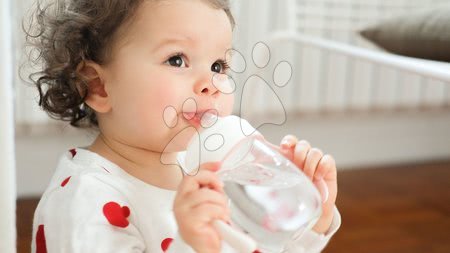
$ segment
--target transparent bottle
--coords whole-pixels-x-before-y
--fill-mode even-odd
[[[234,224],[241,229],[241,233],[230,237],[230,233],[223,237],[239,251],[252,253],[255,245],[246,235],[256,241],[257,248],[265,252],[281,252],[315,224],[321,213],[322,197],[310,179],[294,164],[266,142],[263,136],[246,121],[236,116],[231,116],[219,118],[212,114],[207,114],[202,117],[202,127],[198,136],[194,136],[187,147],[184,160],[184,167],[189,174],[194,174],[201,163],[221,161],[222,165],[217,174],[225,184],[225,192],[230,199],[231,217]],[[230,228],[224,230],[224,224],[217,224],[223,235],[230,232]],[[317,185],[323,188],[322,192],[327,191],[326,186],[323,181]]]

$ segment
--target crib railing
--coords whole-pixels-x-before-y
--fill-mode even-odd
[[[248,24],[243,26],[237,35],[245,37],[238,39],[238,44],[248,58],[251,51],[251,45],[260,40],[268,44],[271,51],[271,66],[264,69],[255,68],[254,71],[270,83],[282,102],[285,110],[291,112],[313,114],[325,112],[340,112],[384,110],[419,110],[425,108],[450,108],[450,64],[398,56],[380,51],[357,34],[358,30],[387,18],[447,2],[443,0],[396,0],[392,1],[376,0],[289,0],[281,2],[249,0],[248,4],[242,4],[243,11],[256,9],[259,15],[241,16]],[[268,94],[262,90],[256,89],[251,91],[253,98],[260,101],[248,103],[252,108],[246,109],[248,114],[257,114],[280,111],[276,105],[277,101],[269,98],[273,94]],[[279,61],[287,60],[292,65],[293,75],[290,84],[280,89],[271,83],[272,70]],[[241,78],[237,77],[240,83],[245,83],[247,77]],[[267,21],[267,17],[275,18],[273,24]]]
[[[289,32],[274,33],[266,40],[270,47],[275,59],[289,59],[293,62],[292,67],[294,71],[291,84],[279,90],[280,97],[286,110],[304,113],[327,111],[350,111],[394,109],[450,108],[450,64],[406,57],[368,49],[308,35]],[[255,109],[255,113],[271,111],[274,107],[267,94],[258,89],[251,92],[254,98],[263,101]],[[294,51],[308,50],[310,54],[306,52],[299,56],[300,61],[294,58],[286,45],[290,44]],[[264,72],[257,75],[264,76]]]

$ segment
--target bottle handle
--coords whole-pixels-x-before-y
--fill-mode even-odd
[[[215,220],[214,225],[221,235],[224,240],[232,247],[241,253],[252,253],[256,251],[257,245],[255,241],[250,237],[246,234],[232,227],[221,220]]]

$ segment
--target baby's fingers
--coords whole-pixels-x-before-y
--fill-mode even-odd
[[[280,147],[284,149],[289,149],[295,147],[298,141],[297,137],[293,135],[286,135],[286,136],[282,138],[282,140],[280,144]]]
[[[229,209],[223,206],[215,204],[209,203],[206,203],[199,205],[193,209],[192,209],[195,216],[198,221],[205,222],[205,223],[213,221],[217,219],[220,219],[226,222],[230,222],[230,213]]]
[[[323,152],[319,149],[315,148],[311,148],[307,154],[307,155],[303,169],[305,175],[311,179],[313,179],[313,177],[320,162],[323,156]]]
[[[207,162],[209,163],[204,163],[201,165],[200,166],[200,170],[207,170],[212,172],[216,172],[220,169],[221,163],[222,162]]]
[[[180,184],[178,190],[178,194],[183,197],[184,195],[197,190],[204,187],[215,190],[219,192],[223,192],[223,183],[220,181],[215,173],[207,170],[200,170],[195,176],[191,176],[187,175],[185,176]]]
[[[311,149],[311,146],[309,142],[305,140],[300,140],[295,146],[293,160],[294,164],[300,168],[300,169],[304,170],[306,165],[307,156],[309,153]]]
[[[228,199],[224,193],[220,193],[216,191],[209,189],[205,187],[198,190],[199,191],[192,192],[186,195],[186,201],[190,203],[190,207],[191,205],[193,209],[200,205],[206,203],[214,204],[226,207],[228,207]]]
[[[323,156],[314,175],[314,179],[318,180],[323,179],[327,180],[327,181],[336,179],[336,164],[334,159],[330,154],[329,156],[328,154]]]

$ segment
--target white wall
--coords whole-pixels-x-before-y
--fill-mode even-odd
[[[26,135],[20,135],[15,137],[16,145],[17,173],[17,184],[19,197],[40,195],[45,189],[56,167],[59,157],[66,151],[75,147],[79,147],[88,146],[94,138],[93,134],[82,131],[75,131],[71,129],[56,129],[50,132],[44,132],[40,134]]]
[[[15,207],[16,192],[15,175],[14,146],[13,101],[13,68],[11,63],[13,62],[12,49],[11,6],[9,0],[4,0],[0,2],[0,88],[0,182],[0,252],[15,252],[16,248]]]
[[[332,154],[336,158],[338,169],[375,168],[381,166],[398,164],[423,163],[444,160],[450,160],[450,113],[443,111],[417,112],[412,111],[403,113],[393,112],[368,113],[354,114],[338,114],[327,116],[321,116],[313,115],[300,117],[288,116],[288,121],[282,126],[264,126],[261,131],[272,141],[279,141],[286,133],[294,133],[300,138],[310,141],[312,145],[320,148],[326,153]]]

